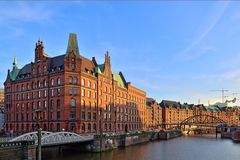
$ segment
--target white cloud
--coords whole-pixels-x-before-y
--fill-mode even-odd
[[[46,9],[46,6],[39,3],[28,3],[22,2],[14,3],[5,3],[1,2],[0,19],[0,24],[10,25],[9,24],[9,23],[26,22],[43,22],[43,20],[47,20],[51,18],[52,16],[52,12],[48,9]]]
[[[228,5],[229,5],[229,1],[225,1],[223,2],[218,2],[223,5],[222,6],[218,12],[213,15],[213,17],[210,22],[202,33],[188,46],[177,54],[177,59],[179,59],[179,57],[189,60],[197,58],[209,52],[207,51],[209,50],[201,49],[200,47],[200,52],[190,52],[201,43],[216,26],[217,24],[221,19],[225,12]]]

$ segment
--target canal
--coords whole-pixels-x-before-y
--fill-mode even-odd
[[[64,150],[65,151],[59,155],[56,149],[48,149],[48,151],[44,152],[43,157],[44,160],[239,160],[240,156],[240,144],[235,143],[228,139],[215,139],[214,136],[198,136],[193,137],[182,137],[173,139],[166,141],[157,141],[148,143],[115,150],[103,153],[101,155],[98,153],[80,153],[76,151]]]

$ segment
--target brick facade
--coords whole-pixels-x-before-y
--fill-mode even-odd
[[[105,132],[120,132],[140,130],[145,129],[145,116],[146,92],[143,91],[131,85],[131,83],[125,81],[124,74],[112,72],[111,67],[110,57],[108,53],[105,54],[105,62],[102,64],[98,64],[93,56],[91,60],[81,56],[78,47],[77,39],[75,34],[70,34],[67,50],[66,54],[55,57],[49,57],[44,51],[44,47],[43,42],[39,41],[36,43],[35,54],[35,61],[25,65],[23,68],[19,69],[15,58],[14,57],[13,69],[8,71],[7,78],[4,84],[5,88],[5,129],[7,132],[22,133],[35,130],[38,124],[45,130],[54,131],[66,130],[84,134],[85,133],[99,133],[101,128]]]

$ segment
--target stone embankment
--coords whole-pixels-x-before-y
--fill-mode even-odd
[[[240,140],[240,128],[231,128],[233,129],[230,128],[225,131],[221,132],[221,138],[226,139],[224,138],[232,139],[234,142],[238,142],[239,144]]]
[[[135,145],[143,143],[147,143],[151,141],[158,140],[167,140],[169,139],[178,137],[182,135],[182,132],[178,130],[170,130],[168,131],[164,131],[158,132],[160,131],[142,132],[133,134],[129,134],[114,136],[107,136],[100,138],[102,137],[96,137],[94,141],[91,145],[88,146],[90,152],[103,152],[109,150],[110,150],[121,147],[125,147],[133,145]]]

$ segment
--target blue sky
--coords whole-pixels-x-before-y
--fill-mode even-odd
[[[180,2],[175,1],[169,2],[124,1],[115,2],[107,1],[101,2],[97,1],[85,2],[78,1],[68,2],[61,1],[51,2],[4,2],[0,1],[0,86],[3,86],[7,73],[7,69],[12,68],[12,63],[14,55],[16,55],[20,67],[34,59],[34,52],[35,42],[40,38],[45,43],[45,52],[52,56],[54,56],[65,53],[66,49],[69,32],[77,33],[80,51],[83,56],[90,58],[95,56],[98,62],[102,64],[106,50],[110,52],[112,67],[114,71],[122,71],[125,76],[126,80],[132,82],[132,84],[146,91],[148,97],[152,97],[160,101],[163,99],[175,100],[183,102],[197,103],[199,98],[202,103],[212,103],[217,100],[221,100],[221,92],[210,92],[209,90],[225,88],[229,90],[228,95],[232,98],[230,94],[234,92],[240,92],[240,2],[230,2],[226,1],[218,2],[214,1],[204,2],[192,2],[188,1]]]

